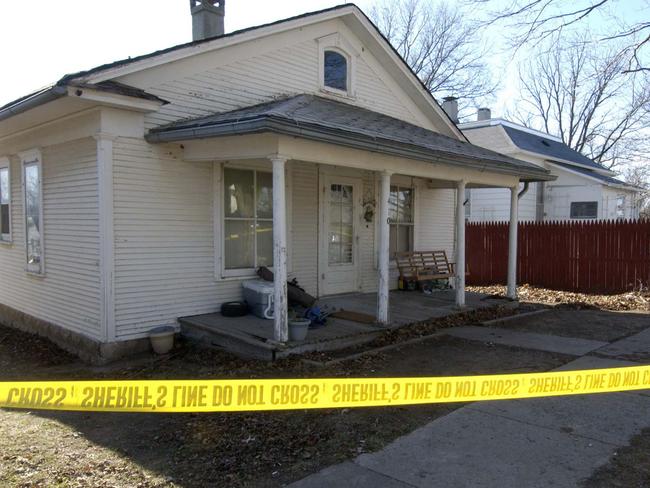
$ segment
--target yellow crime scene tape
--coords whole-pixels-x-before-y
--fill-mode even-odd
[[[650,389],[650,366],[537,373],[473,376],[390,378],[203,380],[161,380],[0,382],[0,407],[35,409],[113,412],[173,412],[180,413],[203,412],[268,411],[277,410],[369,407],[514,399],[614,392]]]

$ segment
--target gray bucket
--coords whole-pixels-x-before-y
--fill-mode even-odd
[[[311,321],[308,319],[294,319],[289,321],[289,341],[303,341],[306,339]]]

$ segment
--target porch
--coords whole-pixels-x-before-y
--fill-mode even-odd
[[[270,361],[292,355],[297,355],[309,352],[340,350],[370,342],[386,330],[424,321],[456,314],[461,312],[455,304],[456,296],[454,290],[442,290],[426,295],[419,292],[391,291],[389,296],[390,306],[390,319],[387,324],[365,323],[339,318],[329,317],[324,327],[310,329],[306,340],[299,342],[279,342],[274,339],[274,322],[249,315],[242,317],[224,317],[220,313],[206,314],[179,318],[182,335],[191,340],[207,346],[226,350],[239,356]],[[331,309],[341,310],[374,316],[377,309],[377,293],[356,293],[324,298],[318,301],[319,305]],[[467,292],[464,312],[506,303],[502,300],[489,298],[482,294]]]
[[[446,250],[458,273],[450,278],[454,288],[438,306],[466,310],[470,299],[465,292],[465,188],[508,187],[511,194],[511,223],[509,245],[508,297],[516,298],[516,262],[517,208],[521,181],[526,191],[528,182],[549,179],[547,170],[465,143],[460,132],[440,133],[352,105],[310,95],[301,95],[157,128],[148,132],[147,141],[153,144],[180,144],[183,163],[213,164],[214,208],[215,280],[234,298],[241,280],[253,278],[257,267],[271,265],[274,273],[274,330],[267,323],[245,326],[234,340],[232,331],[241,329],[211,318],[180,320],[183,325],[191,322],[204,333],[239,343],[266,344],[270,357],[289,353],[287,280],[296,278],[312,296],[330,296],[334,294],[376,292],[354,305],[367,310],[384,327],[393,327],[396,316],[410,321],[411,306],[392,311],[399,301],[389,299],[389,290],[396,287],[397,276],[389,261],[392,253],[402,250]],[[375,331],[366,327],[334,327],[321,333],[336,336],[325,342],[336,342],[353,328],[358,339]],[[429,300],[422,316],[413,317],[414,321],[435,317]],[[312,345],[301,344],[298,350],[325,348],[318,340]],[[405,237],[396,248],[397,236]]]

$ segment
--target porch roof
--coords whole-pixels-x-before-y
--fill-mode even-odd
[[[536,165],[509,157],[426,129],[386,115],[341,102],[313,95],[303,94],[208,116],[176,122],[150,130],[146,137],[149,142],[174,142],[225,136],[265,133],[273,133],[332,143],[360,149],[425,161],[470,167],[474,169],[518,176],[523,181],[542,181],[556,179],[548,171]]]

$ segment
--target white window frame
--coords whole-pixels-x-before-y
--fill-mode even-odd
[[[348,41],[343,38],[340,34],[336,33],[318,39],[319,51],[318,67],[319,71],[319,87],[321,92],[351,99],[356,98],[356,58],[359,56],[357,52]],[[342,55],[347,60],[347,90],[341,90],[331,87],[325,85],[325,75],[324,71],[325,51],[332,51]]]
[[[625,194],[618,194],[616,198],[616,218],[620,219],[624,219],[626,216],[626,205],[627,199]]]
[[[391,181],[389,192],[389,194],[392,193],[392,188],[395,187],[398,194],[400,190],[410,190],[412,193],[412,222],[408,223],[396,222],[390,222],[389,227],[395,226],[399,231],[399,226],[406,226],[412,228],[412,247],[411,251],[403,251],[407,252],[415,251],[416,247],[416,235],[415,231],[416,219],[416,195],[417,193],[415,184],[408,185],[400,184],[399,182],[393,183]],[[394,260],[394,253],[390,255],[390,261]],[[390,248],[390,241],[389,243],[389,250]],[[398,252],[403,252],[401,251],[395,251]]]
[[[25,252],[25,270],[27,274],[39,277],[45,276],[45,249],[43,209],[44,204],[43,189],[42,155],[39,149],[33,149],[19,154],[21,162],[21,173],[23,216],[24,236]],[[25,171],[26,167],[34,164],[37,166],[39,175],[39,195],[40,199],[39,210],[41,259],[40,268],[37,272],[30,268],[27,262],[28,258],[27,231],[26,227],[27,221],[27,210],[26,206],[27,196],[25,178]]]
[[[9,203],[8,216],[9,230],[9,234],[0,234],[0,244],[5,244],[5,245],[13,243],[13,238],[12,233],[13,229],[12,222],[12,197],[11,178],[12,178],[10,161],[8,157],[0,157],[0,170],[6,169],[8,174],[9,186],[9,193],[8,197]]]
[[[246,278],[256,278],[257,268],[225,269],[225,211],[223,202],[224,192],[224,169],[228,168],[272,173],[271,163],[248,161],[234,163],[215,163],[213,167],[213,179],[214,235],[215,263],[214,275],[216,281],[235,280]],[[287,223],[287,272],[292,271],[292,213],[292,172],[290,163],[287,163],[285,171],[285,180]],[[273,271],[274,267],[268,268]]]

